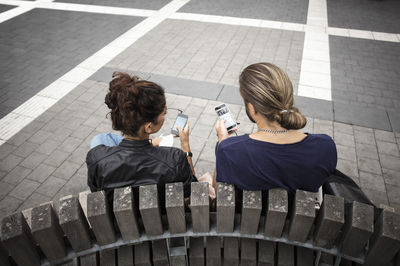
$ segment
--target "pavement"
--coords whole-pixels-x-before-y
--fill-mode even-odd
[[[21,211],[50,200],[57,202],[60,197],[87,190],[85,157],[92,137],[98,133],[113,132],[104,101],[112,71],[123,71],[160,83],[167,91],[167,107],[182,109],[189,117],[191,146],[197,175],[213,171],[215,165],[214,146],[217,138],[213,127],[217,118],[213,108],[220,103],[225,102],[240,124],[238,134],[250,133],[257,129],[247,118],[238,90],[238,75],[245,66],[262,61],[275,63],[287,71],[294,85],[295,103],[309,120],[303,132],[328,134],[335,139],[338,152],[338,169],[352,177],[376,204],[384,203],[400,211],[400,18],[397,13],[400,2],[395,0],[374,1],[354,0],[271,0],[259,1],[219,0],[158,0],[152,1],[72,0],[58,1],[40,0],[34,1],[0,0],[0,218],[15,211]],[[169,132],[177,112],[171,108],[160,134]],[[177,139],[173,146],[180,147]]]

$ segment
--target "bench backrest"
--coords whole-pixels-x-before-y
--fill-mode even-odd
[[[135,202],[133,192],[129,187],[115,189],[113,206],[109,206],[104,191],[61,198],[57,212],[50,202],[32,209],[28,222],[21,212],[13,214],[3,219],[1,226],[0,265],[11,265],[12,261],[20,265],[80,265],[99,265],[134,265],[213,265],[240,265],[335,265],[349,265],[353,262],[368,265],[388,265],[400,250],[400,215],[388,209],[383,209],[379,217],[374,223],[372,206],[356,202],[345,208],[344,199],[330,195],[325,195],[320,211],[315,209],[315,193],[298,190],[291,205],[284,189],[270,189],[264,202],[261,191],[243,191],[241,213],[235,213],[235,189],[231,184],[217,183],[216,211],[210,211],[210,202],[207,183],[191,183],[190,209],[186,209],[182,183],[172,183],[165,186],[165,206],[160,206],[156,185],[143,186],[139,188],[139,202]]]

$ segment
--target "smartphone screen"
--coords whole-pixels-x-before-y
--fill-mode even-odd
[[[215,107],[215,110],[217,114],[221,120],[225,120],[225,126],[227,129],[229,131],[236,127],[236,123],[232,117],[232,116],[228,108],[225,104],[221,104],[220,106]]]
[[[177,135],[179,135],[179,133],[177,129],[177,127],[179,127],[183,130],[187,122],[188,118],[189,117],[183,114],[178,114],[178,115],[175,121],[171,130],[171,133]]]

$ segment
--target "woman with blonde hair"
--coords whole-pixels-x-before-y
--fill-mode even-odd
[[[322,134],[304,134],[298,130],[306,125],[306,119],[294,105],[293,86],[288,76],[282,69],[270,63],[256,63],[245,68],[239,77],[240,93],[244,101],[247,115],[252,122],[257,124],[258,129],[255,133],[230,138],[223,121],[218,121],[216,127],[219,143],[216,155],[216,181],[235,184],[238,189],[253,190],[265,190],[278,187],[284,188],[293,196],[296,190],[299,189],[316,192],[319,188],[335,170],[337,162],[337,153],[335,143],[329,136]]]

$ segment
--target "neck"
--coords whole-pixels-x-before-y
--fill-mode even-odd
[[[257,121],[257,125],[258,129],[264,128],[262,129],[279,130],[285,130],[278,122],[274,121],[273,122],[269,121],[266,119],[260,119]]]
[[[124,135],[124,139],[129,140],[148,140],[149,138],[149,134],[144,134],[146,135],[138,136]]]

